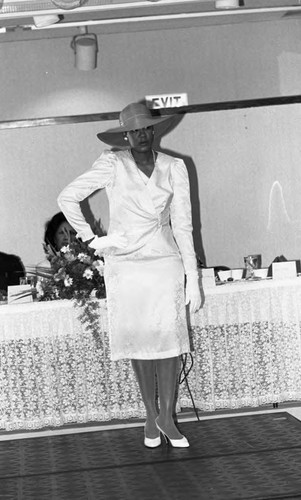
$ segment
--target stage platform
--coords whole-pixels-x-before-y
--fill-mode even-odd
[[[43,435],[41,431],[25,436],[9,436],[0,443],[0,498],[15,500],[186,500],[244,500],[301,499],[301,422],[285,410],[274,409],[270,411],[225,415],[197,419],[189,414],[179,422],[180,430],[187,436],[192,446],[186,449],[175,449],[163,443],[157,449],[146,449],[143,444],[143,422],[135,422],[99,427],[60,429],[61,434]]]

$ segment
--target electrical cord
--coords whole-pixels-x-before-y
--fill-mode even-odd
[[[191,363],[189,368],[187,372],[186,370],[187,360],[188,355],[187,354],[181,355],[182,368],[181,369],[179,375],[179,382],[180,386],[185,380],[185,383],[191,399],[194,411],[198,421],[200,421],[197,408],[196,408],[192,394],[189,385],[188,380],[188,376],[193,367],[193,358],[191,353],[189,353],[189,355]]]

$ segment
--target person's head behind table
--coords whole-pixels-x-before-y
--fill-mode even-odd
[[[13,285],[19,285],[19,281],[21,277],[25,277],[26,273],[24,265],[20,257],[13,254],[7,254],[3,252],[0,252],[0,296],[2,296],[2,292],[7,293],[8,286]]]
[[[54,249],[58,251],[64,246],[75,240],[76,233],[72,227],[67,220],[65,216],[62,212],[58,212],[46,223],[45,227],[44,242],[46,246],[49,245]]]

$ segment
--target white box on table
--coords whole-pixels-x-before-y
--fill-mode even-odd
[[[293,278],[297,277],[297,270],[296,261],[286,261],[282,262],[273,262],[272,265],[272,275],[273,279],[286,279]]]

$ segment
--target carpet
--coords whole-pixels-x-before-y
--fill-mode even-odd
[[[163,443],[160,448],[148,449],[143,446],[143,427],[130,428],[6,441],[0,442],[0,500],[186,500],[244,500],[301,499],[301,422],[285,412],[212,419],[190,422],[182,422],[179,427],[192,444],[188,449],[175,449]]]

